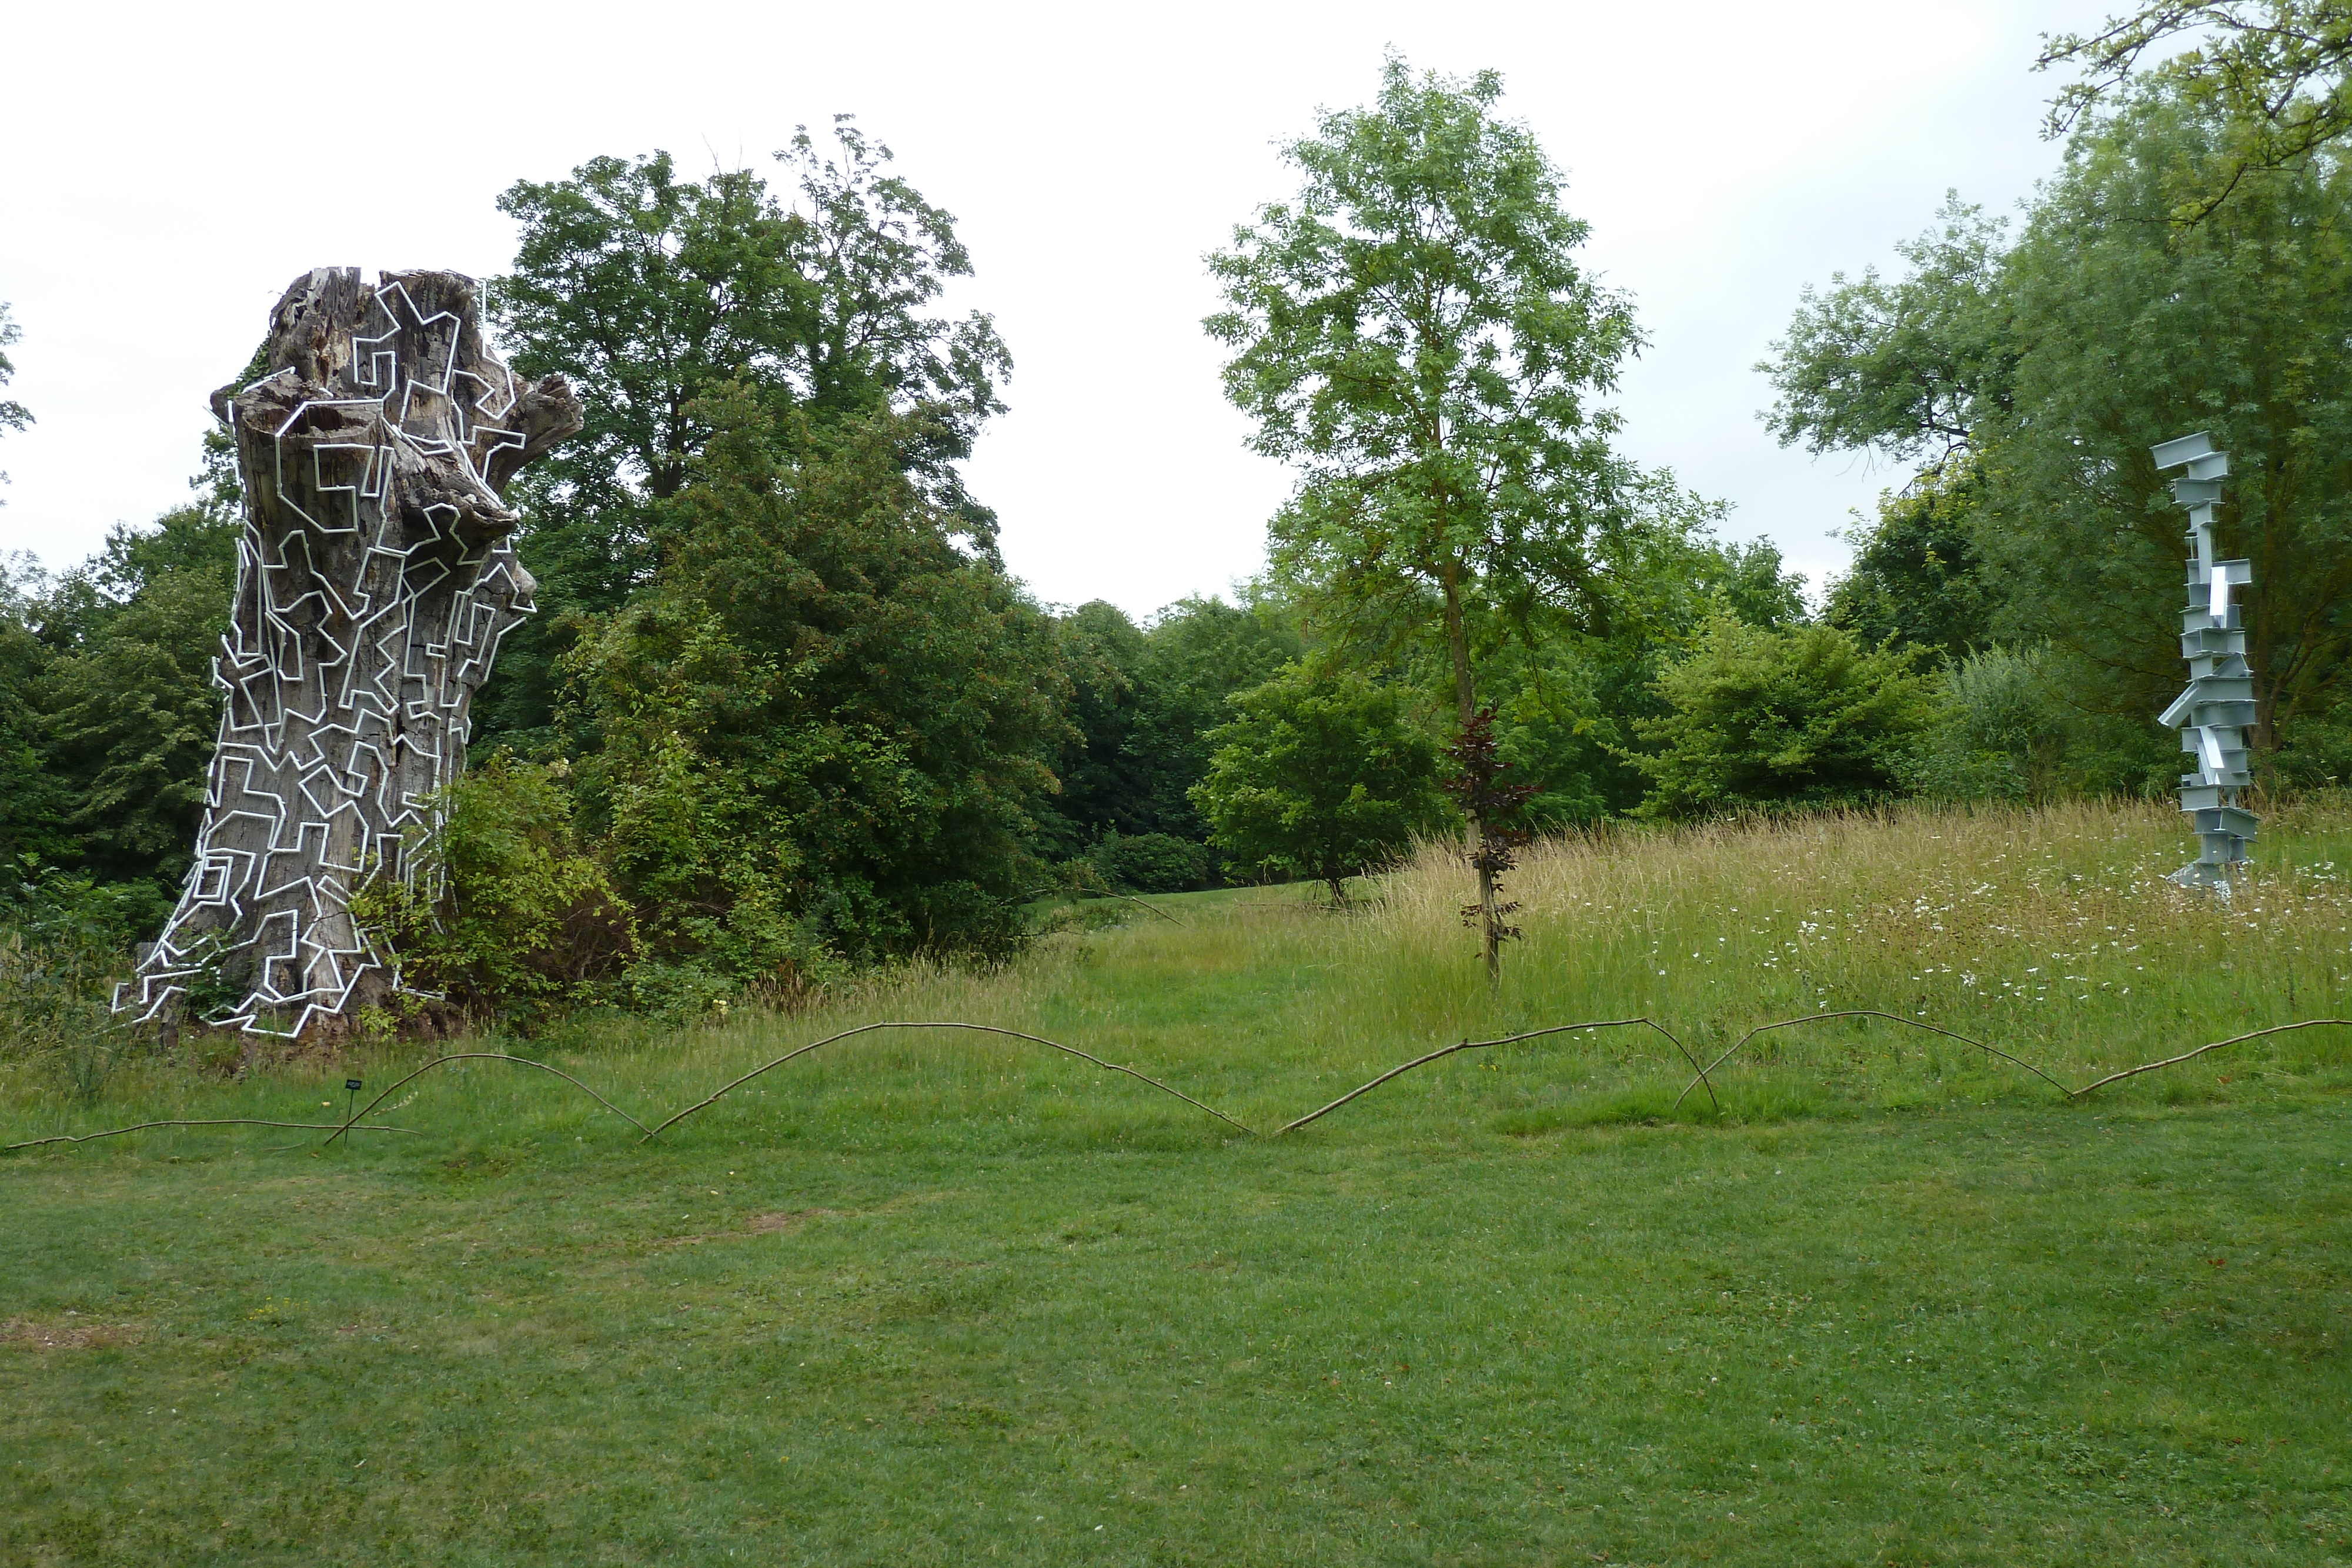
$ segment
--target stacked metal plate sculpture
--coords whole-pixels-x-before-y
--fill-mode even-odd
[[[2191,819],[2201,846],[2197,859],[2169,876],[2182,886],[2210,888],[2228,894],[2231,867],[2247,861],[2247,844],[2256,834],[2258,818],[2239,804],[2240,790],[2251,786],[2245,730],[2256,721],[2252,677],[2245,657],[2245,632],[2230,589],[2252,582],[2251,560],[2216,559],[2212,523],[2229,459],[2203,432],[2158,444],[2152,449],[2158,471],[2182,467],[2186,475],[2171,483],[2177,502],[2189,512],[2191,553],[2187,563],[2187,605],[2182,617],[2181,649],[2191,668],[2188,686],[2164,712],[2158,722],[2179,732],[2181,750],[2193,759],[2196,770],[2181,775],[2180,807]]]

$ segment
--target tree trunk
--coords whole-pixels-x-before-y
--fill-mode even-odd
[[[214,679],[227,694],[193,866],[179,904],[121,1004],[146,1019],[175,1019],[191,996],[205,1022],[292,1038],[342,1019],[398,987],[398,974],[350,909],[354,892],[377,874],[416,882],[440,789],[462,768],[472,697],[488,674],[499,639],[531,608],[532,584],[508,540],[518,518],[500,496],[520,467],[583,427],[582,407],[561,376],[524,384],[482,345],[473,280],[444,271],[386,273],[371,287],[354,268],[320,268],[295,281],[270,318],[268,378],[215,392],[212,406],[235,434],[247,501],[236,601]]]
[[[1445,628],[1456,689],[1459,730],[1465,735],[1476,713],[1475,678],[1469,653],[1457,567],[1449,565],[1443,578]],[[1470,855],[1476,867],[1484,967],[1490,988],[1499,985],[1500,913],[1494,873],[1486,853],[1486,824],[1475,810],[1466,812]]]

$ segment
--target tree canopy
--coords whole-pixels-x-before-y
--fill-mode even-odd
[[[1897,458],[1964,454],[1887,504],[1860,580],[1835,596],[1845,622],[1951,648],[1956,616],[1980,615],[1983,641],[2049,642],[2072,664],[2071,698],[2090,715],[2128,718],[2144,778],[2159,778],[2171,763],[2150,722],[2180,680],[2174,626],[2185,523],[2148,454],[2155,442],[2204,429],[2232,456],[2221,518],[2221,549],[2255,560],[2255,585],[2243,602],[2257,692],[2256,748],[2270,755],[2288,730],[2340,702],[2352,605],[2347,505],[2351,372],[2339,349],[2352,327],[2352,275],[2343,248],[2352,192],[2342,160],[2326,151],[2281,162],[2190,224],[2173,220],[2181,184],[2222,180],[2242,152],[2242,130],[2222,103],[2159,77],[2081,130],[2011,244],[1959,206],[1907,252],[1913,269],[1892,286],[1869,275],[1806,298],[1769,370],[1781,396],[1771,416],[1784,438],[1822,449],[1871,448]],[[1933,383],[1951,392],[1931,402],[1913,393]],[[1936,367],[1974,367],[1938,382]]]
[[[2168,190],[2171,219],[2193,224],[2211,214],[2247,182],[2315,155],[2352,131],[2352,6],[2340,0],[2148,0],[2137,12],[2109,18],[2097,32],[2047,37],[2038,68],[2075,67],[2080,74],[2053,99],[2045,129],[2054,137],[2090,124],[2118,100],[2149,89],[2207,111],[2223,130],[2219,147]],[[2166,55],[2167,47],[2187,40],[2187,46]]]
[[[1432,825],[1444,810],[1435,782],[1436,747],[1408,719],[1404,693],[1349,672],[1302,662],[1235,698],[1234,717],[1204,737],[1213,749],[1209,771],[1192,793],[1213,826],[1213,841],[1234,865],[1255,874],[1284,874],[1324,881],[1337,904],[1345,898],[1345,879],[1376,868],[1405,849],[1413,831]]]
[[[1641,341],[1627,300],[1591,281],[1573,259],[1589,229],[1559,205],[1560,178],[1528,131],[1493,113],[1503,86],[1493,71],[1462,81],[1414,73],[1391,57],[1374,107],[1329,113],[1284,152],[1303,180],[1296,201],[1265,206],[1210,263],[1229,304],[1206,325],[1233,352],[1223,372],[1227,396],[1256,423],[1255,449],[1298,468],[1297,488],[1270,527],[1275,567],[1323,612],[1352,629],[1412,636],[1437,630],[1449,652],[1462,720],[1477,706],[1468,620],[1481,609],[1523,614],[1538,602],[1570,602],[1599,589],[1605,534],[1627,520],[1632,471],[1608,447],[1617,416],[1591,400],[1613,387],[1618,363]]]
[[[567,375],[586,404],[588,426],[523,481],[526,523],[520,551],[541,582],[541,618],[512,636],[479,708],[485,737],[543,730],[556,704],[553,659],[571,635],[567,613],[611,613],[654,574],[658,558],[656,507],[688,484],[694,460],[713,435],[704,395],[722,382],[759,402],[787,429],[818,431],[873,413],[920,414],[898,455],[935,508],[982,553],[993,556],[995,517],[965,492],[958,467],[982,423],[998,412],[1011,357],[985,313],[950,319],[932,310],[948,280],[972,269],[950,216],[887,169],[891,152],[840,116],[827,149],[803,129],[778,156],[792,187],[784,200],[753,170],[721,171],[700,182],[681,180],[668,153],[591,159],[562,182],[517,182],[499,200],[521,228],[514,268],[491,285],[493,312],[523,373]]]

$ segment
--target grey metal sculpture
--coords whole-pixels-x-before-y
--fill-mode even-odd
[[[2256,836],[2258,818],[2239,805],[2239,791],[2251,785],[2244,729],[2255,722],[2253,687],[2240,612],[2229,590],[2252,582],[2251,560],[2215,559],[2213,515],[2229,466],[2227,455],[2217,450],[2208,434],[2201,433],[2156,445],[2152,450],[2158,471],[2185,466],[2185,476],[2171,483],[2176,500],[2189,512],[2191,553],[2187,567],[2188,604],[2182,615],[2181,648],[2191,667],[2189,685],[2164,712],[2158,722],[2179,731],[2181,750],[2195,758],[2196,771],[2181,775],[2180,808],[2190,816],[2201,845],[2198,859],[2169,875],[2182,885],[2229,892],[2231,868],[2247,860],[2246,844]]]
[[[472,696],[488,676],[499,638],[531,609],[532,580],[517,561],[508,537],[518,520],[500,495],[520,467],[583,427],[582,407],[561,376],[525,384],[483,347],[473,280],[447,271],[386,273],[371,287],[354,268],[319,268],[294,282],[271,316],[268,377],[214,393],[214,410],[234,430],[247,502],[236,601],[214,679],[226,695],[194,863],[177,907],[116,1003],[145,1019],[175,1018],[194,988],[211,1023],[289,1037],[388,993],[398,977],[351,912],[352,894],[375,874],[414,881],[436,794],[462,767]]]

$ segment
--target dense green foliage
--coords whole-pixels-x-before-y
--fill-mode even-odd
[[[360,919],[402,958],[404,982],[417,993],[448,998],[490,1019],[528,1022],[548,1006],[610,1000],[640,945],[635,924],[600,862],[583,851],[571,796],[550,769],[500,754],[457,779],[445,801],[428,873],[415,886],[382,877],[364,888],[355,904]]]
[[[191,856],[221,701],[209,674],[229,612],[239,524],[225,509],[205,504],[168,512],[151,531],[117,527],[99,557],[53,582],[34,575],[8,586],[0,608],[0,856],[12,865],[31,859],[138,891],[158,921],[174,898]]]
[[[1434,745],[1408,721],[1403,692],[1394,686],[1375,685],[1360,675],[1302,662],[1234,699],[1233,718],[1203,737],[1213,748],[1209,771],[1192,794],[1213,827],[1213,841],[1231,862],[1259,874],[1323,881],[1336,904],[1344,898],[1344,879],[1377,868],[1403,851],[1414,831],[1430,828],[1441,814]]]
[[[570,656],[582,728],[598,738],[578,759],[579,790],[595,830],[614,834],[614,862],[625,891],[664,914],[657,940],[680,955],[727,953],[724,967],[742,976],[769,968],[790,951],[789,920],[808,922],[810,938],[856,959],[918,951],[1002,951],[1015,938],[1032,809],[1056,786],[1046,761],[1065,731],[1055,629],[997,567],[956,547],[955,520],[910,471],[908,451],[933,436],[920,418],[877,414],[824,432],[777,420],[754,400],[729,392],[705,404],[713,434],[690,482],[662,511],[671,554],[650,588]]]
[[[1978,493],[1972,459],[1961,455],[1922,472],[1905,491],[1885,497],[1875,521],[1849,536],[1856,550],[1850,570],[1834,580],[1826,597],[1823,618],[1872,643],[1895,642],[1955,659],[1994,638],[1990,614],[2000,599],[1985,576],[1969,524]]]
[[[1209,732],[1227,719],[1229,699],[1265,682],[1305,650],[1301,631],[1285,604],[1266,598],[1236,607],[1213,598],[1180,601],[1140,629],[1118,608],[1100,601],[1082,606],[1062,621],[1072,686],[1071,726],[1056,768],[1062,793],[1040,808],[1041,845],[1056,858],[1080,853],[1086,845],[1109,834],[1206,840],[1207,825],[1189,793],[1209,769]]]
[[[1727,617],[1711,624],[1689,657],[1672,665],[1657,682],[1669,711],[1635,726],[1652,747],[1635,758],[1655,786],[1642,810],[1656,815],[1694,815],[1767,808],[1855,806],[1887,800],[1898,793],[1908,750],[1934,718],[1929,684],[1912,673],[1912,657],[1894,650],[1867,648],[1841,628],[1817,624],[1771,632]]]
[[[5,350],[21,339],[21,329],[12,319],[8,303],[0,300],[0,388],[5,388],[15,375],[15,365]],[[34,422],[30,412],[19,402],[0,398],[0,434],[22,429]],[[0,473],[0,484],[5,483],[6,476]]]
[[[829,154],[803,130],[781,154],[798,201],[787,207],[751,170],[722,172],[699,183],[678,181],[670,156],[592,159],[562,183],[517,183],[499,200],[522,230],[513,271],[492,284],[494,311],[525,373],[562,372],[581,393],[589,424],[522,479],[530,519],[519,547],[541,583],[541,618],[511,637],[480,706],[482,734],[528,736],[551,725],[558,700],[555,659],[578,632],[577,616],[617,612],[653,575],[660,555],[656,507],[679,493],[715,429],[705,397],[722,382],[773,417],[818,431],[879,413],[920,412],[919,439],[901,440],[900,459],[931,502],[983,556],[993,557],[994,517],[964,493],[957,468],[982,422],[1003,408],[998,393],[1011,360],[985,314],[952,320],[925,313],[950,278],[971,271],[951,218],[886,169],[890,152],[841,120]]]
[[[2179,181],[2169,215],[2177,222],[2199,223],[2263,176],[2336,146],[2352,131],[2352,8],[2342,0],[2144,0],[2138,11],[2111,18],[2096,34],[2047,36],[2040,67],[2073,66],[2080,74],[2053,99],[2047,126],[2053,134],[2082,122],[2134,89],[2155,89],[2211,110],[2226,127],[2220,156]]]
[[[1987,535],[1990,563],[2032,585],[2030,605],[2056,622],[2049,635],[2098,674],[2121,709],[2158,708],[2180,685],[2172,622],[2183,527],[2149,462],[2144,432],[2206,428],[2231,454],[2233,472],[2219,542],[2225,554],[2258,560],[2256,586],[2242,597],[2259,706],[2255,746],[2272,750],[2278,728],[2325,706],[2342,685],[2352,631],[2352,373],[2340,348],[2352,329],[2352,271],[2344,231],[2352,213],[2352,177],[2331,159],[2280,171],[2190,229],[2160,225],[2168,173],[2219,158],[2223,129],[2207,117],[2157,99],[2131,106],[2102,137],[2079,144],[2008,267],[2028,349],[2019,356],[2016,399],[2035,419],[1999,422],[1992,438],[2004,484],[1989,504],[1997,520]]]
[[[1171,893],[1198,890],[1218,884],[1219,858],[1209,846],[1158,831],[1127,836],[1113,830],[1097,841],[1081,866],[1082,872],[1093,872],[1113,891],[1124,888],[1144,893]],[[1084,874],[1073,878],[1073,892],[1088,891]]]

